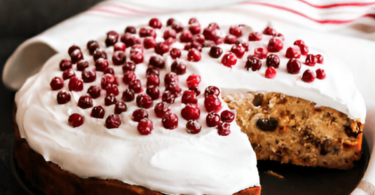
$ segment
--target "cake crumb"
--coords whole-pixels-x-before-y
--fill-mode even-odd
[[[282,179],[285,177],[281,175],[274,172],[270,170],[266,172],[268,174],[272,176],[274,176]]]

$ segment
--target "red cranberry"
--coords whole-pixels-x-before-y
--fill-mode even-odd
[[[267,58],[268,53],[267,49],[260,47],[258,49],[257,47],[254,51],[254,56],[255,56],[259,59],[263,59]]]
[[[183,102],[181,103],[188,104],[197,104],[198,101],[197,96],[195,92],[191,90],[186,90],[188,91],[184,91],[182,97],[181,101]]]
[[[136,79],[132,81],[129,83],[129,89],[133,90],[135,93],[140,93],[142,91],[142,87],[141,82],[139,79]]]
[[[81,126],[84,122],[84,117],[81,115],[76,113],[72,113],[74,114],[70,115],[68,121],[70,126],[75,127],[73,128]]]
[[[184,50],[189,50],[193,48],[198,49],[196,50],[201,51],[202,49],[202,44],[201,44],[197,42],[188,42],[190,43],[186,43],[185,47],[184,45]]]
[[[107,34],[107,36],[105,42],[105,43],[107,47],[112,46],[118,41],[119,35],[117,32],[113,31],[109,31]]]
[[[160,20],[156,18],[152,18],[149,22],[148,25],[153,28],[158,29],[160,29],[162,26],[162,24]]]
[[[238,57],[236,58],[242,58],[245,52],[245,48],[244,47],[243,48],[241,44],[236,44],[232,46],[231,51],[233,53]]]
[[[218,30],[220,29],[219,25],[217,23],[213,22],[214,23],[210,23],[208,27],[209,28],[213,29]]]
[[[137,108],[134,112],[133,110],[132,116],[132,120],[138,122],[142,119],[147,118],[148,118],[148,114],[146,110],[142,108],[138,109]]]
[[[162,119],[162,123],[164,127],[164,128],[172,130],[173,129],[177,128],[178,124],[178,118],[176,114],[170,113],[166,113]]]
[[[146,91],[146,93],[150,96],[152,100],[156,100],[159,99],[160,95],[160,91],[158,87],[156,86],[150,86],[152,87],[148,87]]]
[[[249,34],[248,39],[250,41],[258,41],[262,40],[262,34],[258,32],[253,32]]]
[[[168,28],[164,31],[163,36],[163,37],[165,40],[169,38],[174,38],[175,40],[176,36],[176,31],[174,29]]]
[[[156,40],[152,37],[146,37],[145,39],[144,37],[143,44],[144,48],[147,49],[154,48],[156,44]]]
[[[154,55],[156,56],[151,56],[149,61],[149,65],[156,66],[154,67],[160,68],[164,68],[165,64],[163,57],[162,57],[158,55]]]
[[[277,32],[276,37],[278,37],[280,40],[284,41],[285,39],[283,35],[284,34],[278,33]]]
[[[156,104],[154,108],[154,111],[157,117],[160,118],[164,117],[165,114],[171,111],[170,110],[170,109],[168,104],[164,102],[160,102]]]
[[[301,66],[301,62],[299,60],[295,59],[290,59],[287,64],[287,69],[288,73],[293,74],[298,74],[300,72]]]
[[[57,100],[58,104],[64,104],[70,101],[71,97],[70,93],[64,90],[62,91],[60,91],[57,95]]]
[[[219,88],[218,88],[214,86],[208,86],[205,90],[204,96],[206,97],[210,95],[214,95],[218,97],[220,95],[220,91]]]
[[[267,68],[265,72],[265,77],[271,79],[275,77],[276,75],[276,70],[271,66]]]
[[[314,55],[312,54],[308,54],[305,60],[305,64],[309,66],[315,66],[316,62],[316,59]]]
[[[153,75],[148,75],[147,77],[146,86],[149,87],[154,86],[158,87],[160,83],[160,80],[158,75],[151,74]]]
[[[149,95],[145,94],[139,94],[136,99],[137,106],[143,108],[147,109],[152,107],[153,103],[152,99]]]
[[[82,75],[82,79],[85,83],[89,83],[92,82],[96,80],[96,72],[93,70],[86,69],[84,70],[83,70],[81,74],[82,74],[81,77]]]
[[[197,87],[201,81],[201,76],[196,74],[193,74],[189,76],[186,81],[187,84],[189,89],[196,88],[197,88]]]
[[[76,50],[80,50],[81,51],[80,47],[76,45],[72,45],[70,48],[69,46],[68,53],[69,54]]]
[[[190,24],[188,28],[189,28],[189,31],[193,34],[197,34],[201,32],[201,25],[198,23],[194,23]]]
[[[235,118],[235,113],[231,111],[227,110],[223,110],[225,111],[221,112],[221,120],[224,122],[228,123],[232,122]]]
[[[234,37],[238,37],[242,36],[242,29],[238,26],[231,26],[229,30],[229,32],[230,34],[236,36]]]
[[[100,48],[99,43],[96,41],[92,40],[87,43],[87,48],[89,51],[90,55],[93,55],[96,50]]]
[[[120,39],[121,39],[121,42],[125,43],[126,47],[130,47],[137,44],[141,44],[141,39],[135,36],[130,34],[131,33],[124,33],[126,34],[122,35]]]
[[[168,85],[172,83],[177,83],[179,82],[179,78],[178,78],[177,74],[176,74],[172,72],[168,73],[167,73],[164,78],[165,85]]]
[[[230,124],[228,123],[222,123],[218,125],[218,134],[221,136],[227,136],[231,133],[230,128]]]
[[[117,128],[121,125],[121,121],[119,116],[117,115],[111,114],[113,115],[109,115],[106,120],[105,123],[106,127],[109,129]]]
[[[187,131],[188,133],[192,134],[196,134],[200,132],[202,127],[201,126],[198,122],[193,120],[189,120],[186,125]]]
[[[267,49],[270,52],[277,52],[281,51],[281,50],[283,47],[283,42],[278,38],[271,38],[268,44]]]
[[[165,102],[170,103],[168,104],[173,104],[175,100],[176,96],[175,94],[167,90],[165,91],[164,92],[162,96],[162,101]]]
[[[70,91],[82,91],[83,89],[83,85],[84,85],[82,80],[81,80],[76,77],[72,77],[69,82],[68,86]]]
[[[278,68],[280,63],[280,59],[277,55],[273,54],[271,54],[267,56],[266,63],[267,67],[271,67]]]
[[[105,112],[104,108],[103,107],[99,105],[99,106],[92,107],[94,108],[92,110],[90,116],[94,118],[104,118]]]
[[[303,73],[302,78],[302,80],[308,83],[310,83],[314,81],[316,76],[315,74],[316,73],[308,69]]]
[[[114,51],[116,52],[117,51],[121,51],[125,52],[126,48],[126,47],[125,43],[121,42],[118,42],[114,44]]]
[[[300,48],[296,46],[294,47],[289,47],[286,51],[286,55],[284,55],[288,58],[300,58],[301,54]]]
[[[224,39],[224,43],[229,44],[235,44],[237,41],[237,37],[232,35],[226,35]]]
[[[209,54],[210,56],[214,58],[218,58],[222,55],[223,51],[220,47],[216,46],[212,46],[214,47],[211,47]]]
[[[98,71],[102,71],[109,66],[109,64],[107,60],[103,58],[100,58],[95,61],[96,70]]]
[[[138,132],[142,135],[147,135],[151,134],[151,133],[153,129],[153,122],[151,120],[147,119],[141,119],[138,124],[137,127]]]
[[[276,35],[277,31],[276,33],[276,30],[270,27],[266,27],[263,32],[263,34],[268,35],[272,35],[272,36]]]
[[[245,41],[246,42],[242,42],[241,44],[243,48],[244,48],[246,52],[249,51],[249,43]]]
[[[129,61],[125,63],[122,67],[123,73],[126,73],[128,71],[132,71],[134,72],[136,68],[136,64],[133,62]]]
[[[169,46],[170,46],[177,41],[176,40],[176,39],[171,37],[167,39],[163,42],[166,44]]]
[[[89,108],[93,106],[93,101],[91,97],[92,96],[87,95],[83,95],[79,98],[78,103],[78,105],[79,107],[84,109]]]
[[[126,112],[127,110],[127,105],[122,101],[118,101],[115,105],[114,113],[117,114],[121,114],[122,112]]]
[[[218,26],[214,25],[209,25],[208,27],[204,29],[203,34],[205,38],[205,39],[213,41],[215,41],[221,38],[218,34],[217,29],[218,31]]]
[[[197,34],[193,35],[192,41],[195,42],[200,43],[202,45],[205,41],[205,39],[203,35],[201,34]]]
[[[159,76],[160,72],[159,69],[155,68],[157,67],[149,66],[146,71],[146,75],[149,75],[154,74]]]
[[[77,63],[77,70],[82,71],[89,66],[89,63],[86,61],[81,61]]]
[[[193,35],[192,34],[190,31],[183,31],[180,36],[180,41],[184,43],[189,42],[193,41],[192,40]]]
[[[98,60],[100,58],[107,59],[107,55],[106,52],[100,49],[98,49],[94,51],[93,55],[94,61]]]
[[[177,21],[173,18],[169,18],[167,21],[166,26],[170,26]]]
[[[318,79],[322,79],[321,80],[326,78],[326,75],[324,70],[322,69],[317,69],[316,71],[316,75]]]
[[[181,111],[181,116],[186,120],[198,120],[200,116],[200,110],[197,105],[193,104],[187,104]]]
[[[176,22],[171,25],[172,29],[173,29],[178,33],[182,31],[183,31],[184,28],[182,24],[177,22]]]
[[[112,56],[112,61],[114,65],[120,65],[124,64],[126,60],[126,56],[125,52],[121,51],[115,51]]]
[[[166,86],[165,90],[169,91],[174,94],[175,94],[176,97],[180,96],[182,90],[177,83],[171,83],[167,85]]]
[[[221,120],[219,115],[218,114],[214,112],[210,112],[207,116],[206,118],[206,122],[208,127],[215,127],[220,124]]]
[[[190,89],[188,90],[194,91],[197,96],[200,95],[201,92],[199,88],[192,88],[194,89]]]
[[[50,85],[53,91],[54,90],[58,90],[62,88],[63,88],[64,84],[63,78],[62,80],[60,77],[55,77],[51,80]]]
[[[294,43],[294,45],[296,45],[300,47],[300,46],[305,45],[304,41],[302,40],[296,40]]]
[[[169,45],[168,45],[163,42],[160,42],[159,44],[158,42],[154,48],[155,52],[156,53],[160,55],[164,55],[163,54],[168,52],[169,50]]]
[[[79,61],[84,59],[83,55],[80,49],[76,49],[74,50],[69,54],[71,58],[71,60],[73,63],[77,63]]]
[[[136,64],[142,63],[144,60],[144,56],[142,52],[134,52],[130,54],[130,60],[134,62]]]
[[[171,71],[177,74],[178,75],[182,75],[186,73],[187,66],[181,61],[177,61],[177,60],[173,62],[171,66]]]
[[[108,84],[110,85],[107,85],[106,89],[106,93],[109,94],[114,94],[112,95],[116,96],[120,93],[119,92],[117,85],[112,84]]]
[[[252,71],[256,71],[260,69],[262,65],[260,60],[258,58],[254,57],[248,57],[247,61],[246,62],[245,67],[248,71],[251,67]]]
[[[225,66],[229,67],[230,68],[236,64],[237,60],[236,55],[230,52],[229,52],[223,56],[221,60],[221,63]]]
[[[60,70],[64,71],[68,69],[72,68],[72,64],[73,64],[71,60],[64,59],[62,60],[61,61],[59,65],[60,66]]]
[[[317,55],[315,55],[315,57],[317,61],[317,63],[322,64],[324,60],[323,56],[319,54]]]
[[[144,49],[142,46],[143,45],[137,44],[132,46],[131,46],[130,50],[130,54],[135,53],[142,53],[143,55]]]
[[[109,94],[105,97],[104,102],[105,100],[105,105],[108,106],[115,104],[117,101],[116,97],[111,93],[112,94]]]
[[[130,89],[126,89],[123,93],[122,100],[126,102],[129,102],[134,100],[135,96],[134,91]]]
[[[126,73],[125,71],[123,78],[123,82],[126,84],[130,84],[130,82],[135,80],[137,78],[136,74],[132,71],[127,71]]]
[[[113,84],[117,85],[115,84],[117,84],[116,77],[114,75],[108,74],[106,74],[102,77],[101,82],[101,87],[104,89],[106,89],[108,85]]]
[[[170,55],[172,59],[180,58],[181,56],[181,50],[177,48],[172,48],[170,51]]]
[[[208,113],[209,112],[213,111],[218,112],[221,108],[221,103],[220,99],[216,96],[212,94],[213,95],[209,95],[205,98],[204,103],[205,107]]]
[[[139,36],[142,37],[154,37],[154,38],[156,37],[156,33],[154,29],[149,27],[143,27],[141,28],[140,28],[139,32]]]
[[[114,75],[115,73],[113,68],[109,67],[108,67],[103,70],[103,74],[110,74]]]
[[[199,23],[198,19],[193,17],[194,18],[190,18],[188,24],[190,24]]]
[[[94,99],[99,97],[101,92],[101,90],[98,86],[94,85],[92,86],[91,86],[88,88],[87,92],[93,99],[94,97]]]
[[[127,26],[125,30],[125,34],[126,33],[136,34],[136,28],[133,26]]]
[[[300,50],[302,55],[307,55],[309,50],[308,51],[308,47],[306,45],[302,45],[301,47],[300,45]]]

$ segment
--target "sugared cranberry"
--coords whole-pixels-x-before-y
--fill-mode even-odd
[[[90,55],[93,55],[96,50],[100,48],[99,43],[96,41],[94,40],[92,40],[87,43],[87,48],[89,51]]]
[[[227,110],[223,110],[225,111],[221,112],[221,120],[224,122],[228,123],[232,122],[235,118],[235,113],[231,111]]]
[[[160,55],[164,55],[163,54],[168,52],[169,50],[169,45],[164,43],[165,42],[160,42],[156,44],[154,48],[155,52],[156,53]]]
[[[59,65],[60,69],[60,70],[64,71],[69,69],[72,68],[72,64],[73,64],[71,60],[64,59],[62,60],[61,60]]]
[[[167,73],[164,78],[165,85],[168,85],[172,83],[178,83],[179,81],[179,79],[176,73],[170,72],[171,73]]]
[[[186,73],[187,66],[186,66],[184,62],[176,60],[176,61],[173,62],[171,66],[171,71],[177,74],[178,75],[182,75]]]
[[[125,43],[126,47],[130,47],[137,44],[141,44],[141,39],[129,33],[124,33],[126,34],[122,35],[120,39],[121,39],[121,42]]]
[[[210,56],[214,58],[218,58],[222,55],[223,51],[220,47],[216,46],[212,46],[214,47],[211,47],[209,54]]]
[[[109,66],[109,64],[107,60],[103,58],[100,58],[95,61],[95,66],[97,71],[102,71]]]
[[[154,67],[160,68],[164,68],[165,64],[163,57],[162,57],[159,55],[153,55],[155,56],[151,56],[149,61],[149,65],[156,66]]]
[[[192,134],[196,134],[200,132],[202,127],[201,126],[199,123],[199,122],[193,120],[189,120],[186,125],[187,131],[188,133]]]
[[[68,121],[70,126],[75,127],[73,128],[80,126],[84,123],[84,117],[81,115],[77,113],[74,113],[70,115]]]
[[[125,63],[122,67],[123,73],[126,73],[128,71],[132,71],[134,72],[136,68],[136,64],[133,62],[129,61]]]
[[[174,38],[175,40],[176,36],[176,31],[174,29],[168,28],[164,31],[163,36],[164,40],[168,39],[169,38]]]
[[[104,101],[106,106],[109,106],[114,104],[118,101],[117,100],[114,94],[110,93],[112,94],[108,94],[105,98]]]
[[[305,60],[305,64],[309,66],[315,66],[316,62],[316,59],[314,55],[312,54],[308,54]]]
[[[142,87],[141,82],[139,79],[135,79],[135,80],[129,82],[129,89],[133,90],[135,93],[140,93],[142,91]]]
[[[230,124],[228,123],[220,123],[218,126],[218,134],[221,136],[227,136],[231,133],[230,128]]]
[[[160,91],[159,87],[155,86],[150,86],[152,87],[148,87],[146,90],[146,92],[151,98],[153,100],[159,99],[160,95]]]
[[[302,78],[302,80],[308,83],[310,83],[314,81],[316,76],[315,74],[316,73],[308,69],[303,73]]]
[[[305,45],[304,41],[302,40],[296,40],[294,43],[294,45],[300,46]]]
[[[105,88],[107,95],[110,94],[114,94],[112,95],[116,96],[120,93],[119,92],[117,85],[112,84],[108,84],[110,85],[107,85],[106,90]]]
[[[251,67],[252,71],[256,71],[260,69],[262,65],[260,60],[258,58],[254,57],[250,57],[252,56],[248,57],[247,61],[246,62],[245,67],[248,71]]]
[[[146,37],[145,39],[144,37],[143,44],[144,48],[147,49],[154,48],[156,44],[156,40],[152,37]]]
[[[100,58],[107,59],[107,53],[104,51],[100,49],[98,49],[94,51],[93,55],[94,61],[98,60]]]
[[[183,31],[184,28],[182,24],[178,22],[175,22],[171,25],[172,29],[173,29],[178,33],[182,31]]]
[[[259,59],[263,59],[267,58],[268,53],[267,49],[266,49],[262,47],[258,47],[260,48],[256,48],[254,51],[254,56],[258,58]]]
[[[136,28],[133,26],[128,26],[126,27],[124,32],[127,33],[136,34]]]
[[[73,77],[71,78],[70,78],[68,86],[70,91],[82,91],[83,89],[83,85],[84,85],[83,81],[77,78],[78,77]]]
[[[121,114],[123,112],[127,111],[127,105],[122,101],[118,101],[115,105],[114,113],[117,114]]]
[[[190,31],[183,31],[180,36],[180,41],[184,43],[189,42],[193,41],[192,40],[193,35],[192,34]]]
[[[162,123],[164,127],[164,128],[172,130],[173,129],[177,128],[178,124],[178,116],[175,114],[168,112],[170,113],[166,113],[162,119]]]
[[[200,116],[200,110],[197,105],[193,104],[187,104],[181,111],[181,116],[186,120],[198,120]]]
[[[179,86],[178,83],[171,83],[167,85],[166,86],[165,90],[169,91],[175,95],[176,97],[180,96],[182,90]]]
[[[165,114],[171,111],[170,110],[168,103],[164,102],[160,102],[156,104],[154,108],[154,111],[157,117],[160,118],[164,117]]]
[[[300,50],[302,55],[307,55],[309,51],[307,46],[306,45],[302,45],[301,47],[300,45]]]
[[[118,41],[119,35],[117,32],[113,31],[109,31],[108,33],[107,31],[107,36],[105,42],[105,43],[107,47],[112,46]]]
[[[267,49],[270,52],[277,52],[281,51],[281,50],[283,47],[283,42],[278,38],[271,38],[268,44]]]
[[[201,31],[201,25],[198,23],[194,23],[190,24],[188,28],[191,33],[195,35],[196,34],[200,33]]]
[[[197,104],[198,101],[197,96],[195,92],[191,90],[186,90],[188,91],[184,91],[182,97],[181,101],[183,102],[181,103],[188,104]]]
[[[214,86],[209,86],[205,89],[204,96],[206,97],[210,95],[214,95],[218,97],[220,95],[220,91],[219,88],[218,88]]]
[[[151,134],[151,133],[153,129],[153,122],[151,120],[147,119],[141,119],[138,124],[137,127],[138,132],[142,135],[147,135]]]
[[[204,103],[205,107],[208,113],[209,112],[213,111],[218,112],[221,108],[221,103],[220,99],[216,96],[212,94],[210,95],[209,95],[205,98]]]
[[[148,24],[149,26],[156,29],[160,29],[162,26],[162,24],[160,20],[156,18],[152,18],[152,20],[151,18]]]
[[[89,83],[95,81],[96,79],[96,72],[93,70],[86,69],[82,71],[81,75],[82,79],[85,83]]]
[[[243,48],[241,44],[236,44],[232,46],[231,51],[233,53],[238,57],[236,58],[242,58],[245,52],[245,48],[244,47]]]
[[[175,94],[167,90],[163,92],[162,97],[162,101],[165,102],[170,103],[168,104],[173,104],[175,100],[176,96]]]
[[[315,57],[317,61],[317,63],[322,64],[324,60],[323,56],[319,54],[317,55],[315,55]]]
[[[258,41],[262,40],[262,34],[258,32],[253,32],[249,34],[248,39],[250,41]]]
[[[106,74],[102,77],[101,82],[101,87],[104,89],[106,89],[107,86],[111,84],[115,84],[116,86],[117,82],[116,77],[114,75],[110,74]]]
[[[189,89],[197,88],[197,87],[201,81],[201,76],[196,74],[192,74],[191,76],[190,74],[186,81],[187,85]]]
[[[142,37],[154,37],[154,38],[156,37],[156,33],[154,29],[149,27],[143,27],[141,28],[140,28],[139,32],[139,36]]]
[[[103,74],[110,74],[114,75],[115,73],[113,68],[109,67],[108,67],[103,70]]]
[[[151,74],[153,75],[148,75],[147,77],[146,86],[149,87],[154,86],[158,87],[160,83],[160,79],[159,79],[158,75],[157,75]]]
[[[232,35],[226,35],[224,39],[224,43],[228,44],[232,44],[236,43],[237,39],[237,37]]]
[[[94,99],[99,97],[101,92],[101,91],[100,87],[96,86],[97,85],[93,85],[89,87],[87,91],[88,94],[93,98],[94,98]]]
[[[55,77],[51,80],[50,85],[52,90],[58,90],[62,88],[63,88],[64,84],[63,78],[62,80],[60,77]]]
[[[300,48],[297,46],[293,46],[295,47],[289,47],[286,51],[286,55],[284,55],[288,58],[300,58],[301,54]]]
[[[166,26],[170,26],[177,21],[173,18],[169,18],[167,21]]]
[[[215,127],[220,124],[221,120],[219,115],[218,114],[214,112],[210,112],[207,116],[206,119],[206,123],[208,127]]]
[[[121,42],[118,42],[114,44],[114,51],[121,51],[125,52],[126,48],[126,47],[125,43]]]
[[[112,61],[114,65],[120,65],[124,64],[126,60],[126,56],[125,52],[121,51],[115,51],[112,56]]]
[[[60,91],[57,95],[57,100],[58,104],[64,104],[70,101],[71,97],[70,93],[64,90]]]
[[[200,43],[202,45],[205,41],[205,39],[203,35],[201,34],[197,34],[193,35],[192,41],[195,42]]]
[[[143,108],[147,109],[152,107],[153,103],[152,99],[149,95],[145,94],[139,94],[136,99],[137,106]]]
[[[73,63],[77,63],[79,61],[84,59],[83,55],[80,49],[76,49],[74,50],[70,53],[69,54],[71,58],[71,60]]]
[[[242,29],[238,26],[231,26],[229,30],[229,32],[230,34],[236,36],[234,37],[238,37],[242,36]]]
[[[275,54],[271,54],[267,56],[266,63],[267,67],[271,67],[278,68],[280,63],[280,58]]]
[[[326,75],[324,70],[322,69],[317,69],[316,72],[316,76],[318,79],[322,79],[321,80],[326,78]]]
[[[133,101],[135,97],[134,91],[130,89],[126,89],[123,93],[122,98],[123,101],[128,102]]]
[[[275,29],[272,28],[267,26],[263,31],[263,34],[268,35],[272,35],[273,36],[277,34],[275,33],[277,33]]]
[[[276,75],[276,70],[272,67],[271,66],[267,68],[265,72],[265,77],[271,79],[275,77]]]
[[[136,64],[142,63],[144,59],[144,56],[142,52],[134,52],[130,54],[130,60],[134,62]]]
[[[225,66],[229,67],[230,68],[236,64],[237,60],[236,55],[234,53],[230,52],[229,52],[223,56],[221,60],[221,63]]]
[[[181,56],[181,50],[177,48],[172,48],[170,51],[170,55],[172,59],[180,58]]]
[[[82,71],[89,66],[89,63],[87,61],[81,60],[83,61],[79,61],[77,64],[77,70]]]
[[[154,74],[159,76],[160,72],[159,69],[155,68],[157,67],[149,66],[146,71],[146,75],[149,75]]]
[[[288,73],[293,74],[298,74],[300,72],[301,66],[301,62],[299,60],[295,59],[290,59],[287,64],[287,69]]]
[[[126,73],[125,71],[123,78],[123,82],[126,84],[130,84],[130,82],[135,80],[137,78],[136,74],[132,71],[127,71]]]
[[[108,116],[105,122],[106,127],[109,129],[117,128],[121,125],[121,121],[119,116],[114,114],[112,114]]]
[[[93,101],[91,97],[92,96],[87,95],[83,95],[79,98],[78,103],[78,105],[79,107],[84,109],[89,108],[93,106]]]
[[[132,116],[132,120],[138,122],[142,119],[147,118],[148,118],[148,114],[146,110],[142,108],[138,109],[137,109],[133,111]]]
[[[90,116],[94,118],[104,118],[105,112],[104,108],[103,107],[99,105],[99,106],[92,107],[94,108],[92,110]]]

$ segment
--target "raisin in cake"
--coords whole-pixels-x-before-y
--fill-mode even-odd
[[[170,18],[165,26],[157,19],[151,19],[148,24],[137,27],[129,26],[122,32],[111,31],[97,41],[88,41],[86,46],[71,46],[67,53],[57,54],[48,61],[39,73],[28,79],[16,96],[15,119],[16,142],[15,155],[19,166],[34,186],[46,194],[225,194],[252,195],[261,194],[256,159],[267,159],[307,166],[321,166],[344,169],[352,167],[354,161],[360,158],[362,132],[365,115],[364,103],[347,69],[340,66],[340,62],[298,40],[284,40],[284,36],[268,26],[264,31],[244,25],[224,27],[212,22],[205,28],[193,17],[186,26]]]

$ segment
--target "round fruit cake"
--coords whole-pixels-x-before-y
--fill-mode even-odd
[[[152,18],[147,25],[127,26],[123,33],[110,31],[100,39],[88,41],[86,46],[71,45],[67,53],[59,53],[48,60],[39,73],[28,79],[16,95],[15,118],[16,145],[15,156],[19,166],[29,181],[38,189],[47,194],[219,194],[260,195],[259,175],[256,167],[257,159],[269,159],[298,165],[348,169],[361,157],[362,132],[366,111],[363,99],[355,86],[350,72],[334,57],[310,47],[301,40],[286,40],[282,34],[269,26],[257,31],[249,26],[241,24],[227,27],[212,23],[205,27],[195,18],[191,18],[186,26],[171,17],[164,26],[159,19]]]

